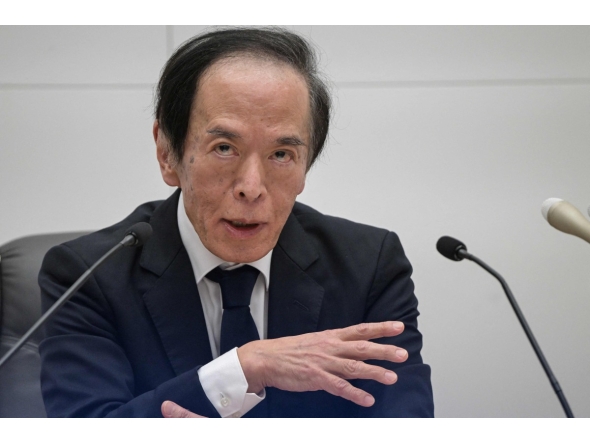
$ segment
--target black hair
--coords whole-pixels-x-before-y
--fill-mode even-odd
[[[198,35],[188,40],[177,49],[163,68],[157,88],[155,115],[161,129],[169,141],[172,154],[179,162],[183,156],[191,110],[199,81],[207,69],[220,59],[234,55],[244,54],[262,57],[282,62],[292,67],[304,77],[309,91],[311,126],[310,155],[308,159],[308,169],[314,163],[323,149],[329,129],[331,102],[329,91],[318,71],[316,55],[310,44],[297,34],[280,28],[227,28]]]

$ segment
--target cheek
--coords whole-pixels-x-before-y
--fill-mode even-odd
[[[305,184],[306,174],[304,169],[295,172],[291,178],[290,183],[290,191],[295,198],[298,195],[303,191]]]
[[[305,187],[306,175],[304,174],[300,177],[298,181],[298,185],[296,193],[298,195],[302,193]]]
[[[305,181],[305,174],[293,174],[288,177],[281,175],[275,176],[267,185],[268,189],[271,190],[269,194],[273,195],[273,203],[277,212],[290,211],[297,196],[300,194],[304,187]]]
[[[228,191],[226,186],[229,182],[226,176],[214,168],[198,168],[191,171],[185,178],[185,188],[190,191],[186,194],[192,208],[193,215],[202,221],[206,222],[208,217],[218,210]]]

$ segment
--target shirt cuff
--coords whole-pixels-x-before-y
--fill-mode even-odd
[[[237,353],[237,348],[234,348],[205,365],[198,370],[199,380],[204,391],[209,400],[219,413],[221,417],[231,417],[235,418],[243,416],[260,402],[265,399],[265,392],[264,388],[259,394],[247,393],[248,383],[243,372]]]

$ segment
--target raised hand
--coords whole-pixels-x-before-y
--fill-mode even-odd
[[[407,351],[392,345],[386,345],[370,342],[371,339],[396,336],[403,332],[405,326],[400,322],[382,322],[361,324],[345,328],[276,339],[255,341],[246,344],[238,349],[238,356],[249,386],[248,392],[258,393],[265,387],[274,387],[284,390],[297,392],[323,390],[366,407],[373,405],[375,399],[368,393],[355,387],[346,380],[352,379],[370,379],[389,385],[397,382],[397,375],[390,370],[377,366],[367,364],[363,361],[372,359],[389,361],[398,363],[403,362],[409,357]]]

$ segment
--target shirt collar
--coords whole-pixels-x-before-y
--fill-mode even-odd
[[[188,217],[185,211],[182,192],[181,191],[178,203],[177,212],[178,227],[182,241],[188,253],[195,275],[196,282],[199,283],[210,271],[219,266],[224,269],[235,268],[245,264],[239,264],[227,262],[210,252],[203,244]],[[258,260],[247,264],[259,270],[264,277],[266,290],[268,292],[270,280],[270,270],[272,249],[268,254]]]

